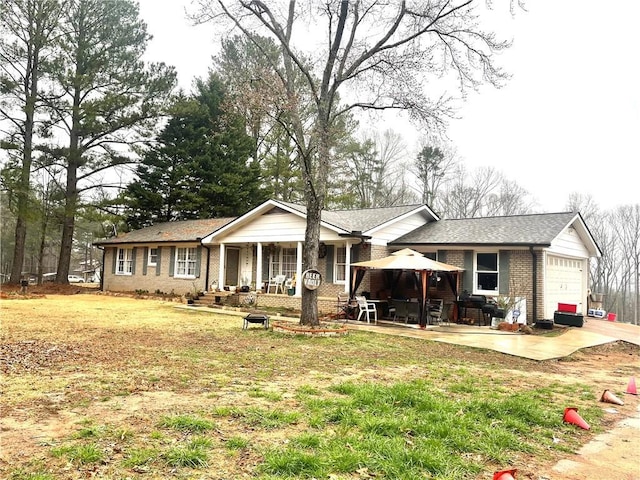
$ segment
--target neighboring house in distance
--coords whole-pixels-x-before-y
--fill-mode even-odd
[[[352,263],[384,257],[407,246],[429,257],[465,269],[458,279],[457,291],[493,296],[514,294],[525,299],[527,320],[531,323],[542,318],[552,318],[558,303],[575,303],[585,314],[589,282],[589,258],[600,256],[600,251],[579,213],[559,213],[442,221],[426,204],[394,207],[322,212],[318,269],[324,275],[318,297],[334,300],[324,305],[334,305],[338,293],[350,291]],[[198,220],[160,224],[96,243],[104,249],[103,289],[108,290],[131,291],[139,289],[183,294],[194,289],[212,290],[226,286],[245,286],[266,291],[271,279],[278,275],[291,279],[301,278],[306,218],[305,206],[273,200],[269,200],[236,219]],[[399,295],[391,291],[389,272],[375,272],[367,274],[359,290],[369,292],[372,298]],[[454,302],[453,294],[441,282],[430,286],[430,296],[439,296],[447,302]],[[289,305],[301,296],[301,283],[290,284],[294,297],[282,296],[282,301]],[[403,295],[412,296],[411,281],[400,282],[406,290]]]

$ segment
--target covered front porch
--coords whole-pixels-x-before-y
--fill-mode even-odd
[[[303,241],[276,242],[259,241],[245,243],[225,242],[215,246],[207,247],[210,251],[210,271],[207,292],[225,291],[232,293],[236,292],[244,294],[253,292],[261,296],[272,296],[281,302],[288,303],[288,297],[302,298],[302,287],[300,280],[304,271],[303,263],[304,245]],[[322,283],[318,290],[319,297],[329,299],[334,303],[338,294],[348,292],[351,281],[351,264],[361,258],[367,258],[372,248],[367,244],[365,248],[359,239],[321,241],[316,269],[321,273]],[[323,304],[330,301],[323,299]]]

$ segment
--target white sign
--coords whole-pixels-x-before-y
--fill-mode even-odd
[[[302,273],[302,282],[303,286],[309,290],[316,290],[322,283],[322,276],[320,272],[314,269],[310,269]]]

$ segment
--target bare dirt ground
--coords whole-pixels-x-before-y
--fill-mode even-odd
[[[15,295],[4,287],[1,302],[0,362],[3,404],[0,408],[0,476],[13,472],[19,466],[35,461],[47,462],[47,452],[56,441],[69,437],[87,417],[111,424],[126,425],[133,431],[149,430],[149,422],[164,412],[214,405],[218,402],[231,403],[242,396],[238,385],[259,384],[264,373],[252,366],[243,351],[247,349],[265,349],[264,354],[270,355],[269,347],[240,338],[231,345],[227,339],[214,340],[196,324],[175,325],[171,310],[154,310],[152,317],[144,315],[148,301],[118,296],[99,295],[82,286],[30,287],[27,296]],[[457,348],[445,344],[431,345],[425,353],[443,358],[464,355],[462,360],[491,376],[491,364],[513,370],[513,387],[544,381],[578,379],[600,391],[610,389],[626,402],[622,406],[600,403],[605,412],[603,433],[577,432],[585,445],[578,453],[518,459],[518,478],[541,480],[567,480],[611,478],[630,480],[640,480],[640,416],[638,396],[624,394],[628,381],[640,372],[640,349],[623,341],[585,350],[559,361],[539,362],[517,359],[493,352]],[[415,377],[425,373],[420,366],[355,368],[341,366],[328,375],[320,368],[300,374],[298,365],[283,365],[279,378],[268,378],[269,388],[281,388],[285,391],[292,386],[335,382],[356,379],[384,381]],[[196,377],[179,363],[191,345],[194,350],[205,345],[235,355],[240,374],[202,372]],[[70,470],[65,478],[111,477],[99,472]],[[313,351],[314,355],[330,356],[330,352]],[[246,475],[207,478],[250,478]],[[219,385],[214,395],[210,388],[211,382]],[[382,357],[377,360],[384,366],[388,359]],[[246,458],[247,466],[256,459]],[[219,471],[225,472],[225,465],[219,465]],[[136,339],[134,348],[129,340]],[[173,348],[180,343],[181,351]]]

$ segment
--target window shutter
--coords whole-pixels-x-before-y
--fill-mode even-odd
[[[262,264],[262,277],[260,280],[265,284],[264,289],[266,290],[267,285],[269,280],[269,268],[270,254],[268,250],[263,247]]]
[[[149,252],[149,248],[148,247],[144,247],[143,252],[144,252],[143,259],[143,275],[147,275],[147,267],[149,256],[148,257]]]
[[[112,258],[112,274],[115,274],[116,272],[117,265],[118,249],[116,246],[115,248],[109,249],[113,251],[112,252],[113,257]]]
[[[462,290],[466,290],[470,293],[473,293],[474,280],[473,261],[473,251],[464,251],[464,270]]]
[[[170,246],[170,251],[169,276],[173,277],[174,275],[175,262],[176,248],[175,246]]]
[[[333,283],[334,275],[334,263],[335,247],[332,245],[326,245],[326,278],[328,283]]]
[[[196,250],[196,258],[195,273],[196,279],[200,277],[201,268],[202,252],[202,247],[198,246]]]
[[[158,246],[157,249],[156,271],[156,275],[159,276],[161,272],[161,261],[162,255],[161,253],[162,247]]]
[[[509,284],[510,251],[499,251],[499,264],[498,268],[499,272],[499,293],[504,295],[510,293]]]
[[[437,252],[437,256],[436,260],[439,262],[443,263],[447,263],[446,261],[447,255],[447,251],[445,250],[438,250]]]
[[[135,275],[136,271],[136,259],[137,249],[138,248],[134,247],[132,249],[132,259],[131,257],[132,262],[132,266],[131,271],[132,275]]]
[[[359,261],[362,244],[357,244],[359,245],[354,245],[350,250],[350,263],[354,263]]]

